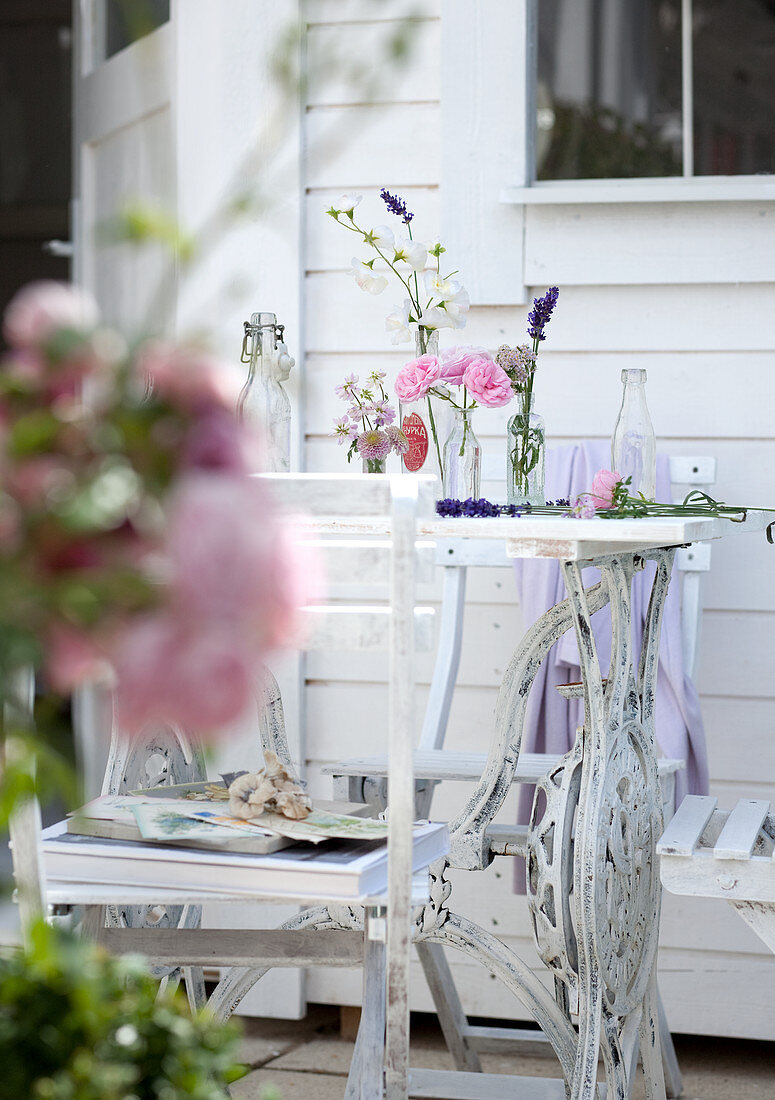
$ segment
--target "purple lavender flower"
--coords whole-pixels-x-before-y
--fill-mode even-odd
[[[539,342],[545,339],[544,330],[557,303],[560,288],[554,286],[549,288],[546,294],[541,298],[534,299],[533,309],[528,316],[529,325],[528,335]]]
[[[405,224],[409,225],[413,217],[413,213],[408,212],[405,201],[398,196],[391,195],[386,188],[381,188],[380,195],[389,211],[402,219]]]

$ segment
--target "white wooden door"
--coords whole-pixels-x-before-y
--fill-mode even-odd
[[[74,209],[75,278],[94,293],[105,317],[129,335],[152,330],[179,338],[202,337],[239,372],[243,321],[255,310],[277,312],[292,354],[301,346],[299,251],[300,170],[298,112],[293,108],[294,88],[273,85],[270,58],[281,40],[290,54],[298,47],[292,33],[299,19],[297,0],[151,0],[146,7],[156,26],[135,42],[116,25],[116,7],[105,0],[75,0],[74,149]],[[117,244],[111,231],[126,205],[162,214],[195,240],[195,260],[184,266],[161,243]],[[303,974],[289,971],[266,977],[242,1005],[245,1013],[297,1018],[305,1012]],[[255,714],[239,723],[208,764],[210,771],[255,767],[260,760]],[[300,662],[286,658],[279,672],[294,756],[304,761],[299,731]],[[293,912],[286,907],[252,906],[247,914],[230,907],[205,913],[205,923],[221,928],[236,923],[274,925]],[[299,468],[301,425],[299,365],[288,383],[293,407],[292,468]]]

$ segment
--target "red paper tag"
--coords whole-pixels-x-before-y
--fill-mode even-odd
[[[409,447],[403,458],[404,468],[411,472],[416,472],[421,469],[425,462],[427,456],[429,443],[427,430],[423,421],[416,411],[404,418],[401,427],[409,442]]]

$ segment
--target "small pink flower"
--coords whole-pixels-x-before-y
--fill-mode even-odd
[[[479,404],[493,408],[504,406],[512,399],[513,393],[510,380],[504,370],[489,357],[480,356],[470,361],[463,376],[463,383],[470,394]]]
[[[463,376],[468,367],[475,361],[483,358],[488,359],[492,358],[485,348],[470,346],[464,346],[454,347],[442,353],[442,380],[448,384],[459,385],[463,384]]]
[[[151,383],[159,396],[172,404],[191,411],[202,411],[214,405],[234,409],[238,400],[240,387],[237,373],[205,351],[195,347],[175,347],[159,342],[150,342],[141,349],[135,364],[144,384]]]
[[[569,515],[576,518],[594,518],[596,510],[589,494],[582,494],[575,498],[571,505]]]
[[[9,344],[21,348],[43,346],[58,330],[74,330],[80,332],[88,332],[96,325],[98,318],[97,306],[90,294],[74,286],[53,281],[39,281],[28,284],[17,293],[6,308],[3,325],[3,334]]]
[[[401,455],[406,454],[409,449],[409,441],[403,430],[396,425],[392,424],[385,427],[385,433],[390,441],[394,452]]]
[[[618,472],[602,469],[596,473],[593,479],[592,487],[588,497],[596,509],[612,508],[613,498],[617,485],[621,482],[622,478]]]
[[[400,400],[407,403],[415,401],[424,396],[428,391],[441,377],[442,367],[440,360],[435,356],[426,354],[404,365],[399,372],[394,386],[395,392]]]
[[[375,428],[366,430],[359,435],[357,443],[357,450],[364,459],[381,459],[385,457],[391,452],[392,444],[386,432],[380,429]]]

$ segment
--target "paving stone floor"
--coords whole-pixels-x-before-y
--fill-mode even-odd
[[[232,1086],[234,1100],[342,1100],[354,1043],[341,1039],[338,1010],[327,1006],[311,1006],[307,1018],[301,1021],[245,1019],[244,1060],[252,1067],[250,1073]],[[775,1043],[678,1036],[676,1044],[683,1074],[686,1100],[775,1100]],[[412,1065],[438,1069],[454,1069],[434,1017],[419,1015],[412,1018]],[[558,1077],[557,1063],[552,1056],[482,1055],[484,1072],[529,1076]],[[642,1082],[638,1083],[634,1100],[643,1100]]]

